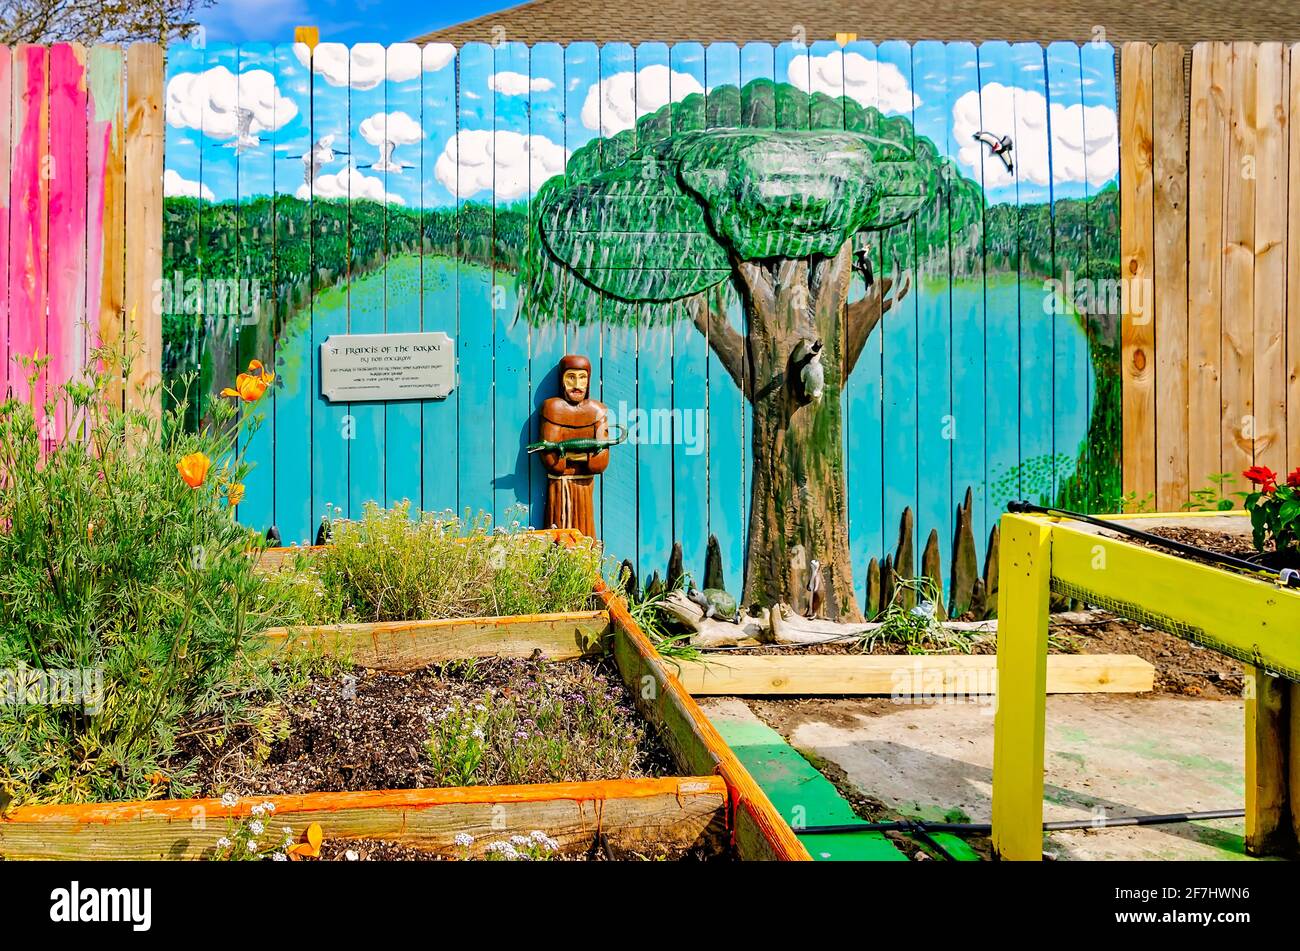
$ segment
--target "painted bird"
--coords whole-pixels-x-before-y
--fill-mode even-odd
[[[227,146],[234,149],[237,156],[260,146],[260,138],[251,132],[251,126],[255,117],[252,110],[236,106],[237,130],[234,140]]]
[[[814,402],[820,402],[824,391],[825,379],[825,370],[821,361],[822,342],[818,340],[813,343],[809,349],[807,360],[800,373],[800,378],[805,396]]]
[[[403,169],[416,167],[414,165],[394,158],[394,153],[397,147],[397,143],[386,139],[382,144],[380,157],[373,163],[369,165],[359,166],[359,168],[369,168],[378,172],[392,172],[400,174]]]
[[[821,614],[824,598],[824,592],[821,574],[821,564],[816,558],[810,561],[810,571],[806,591],[808,598],[808,618],[817,618]]]
[[[314,143],[309,151],[300,155],[290,155],[285,158],[299,159],[303,162],[304,170],[304,184],[310,188],[321,171],[323,167],[334,162],[339,155],[349,155],[347,151],[336,151],[333,147],[335,135],[330,134],[323,136]]]
[[[972,135],[975,140],[982,143],[988,147],[992,155],[999,157],[1003,162],[1009,174],[1014,168],[1012,157],[1013,141],[1010,135],[1005,135],[999,138],[992,133],[981,130]]]

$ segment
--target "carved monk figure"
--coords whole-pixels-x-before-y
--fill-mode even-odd
[[[571,528],[594,538],[593,488],[595,475],[604,472],[609,462],[609,448],[593,452],[566,453],[560,450],[543,451],[541,457],[549,478],[546,515],[546,527]],[[565,355],[558,368],[563,396],[548,398],[541,407],[540,437],[547,442],[561,442],[577,439],[608,439],[607,412],[604,404],[589,398],[590,362],[584,355]]]

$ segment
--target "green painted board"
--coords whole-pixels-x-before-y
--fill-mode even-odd
[[[861,821],[833,784],[794,749],[775,731],[755,718],[729,716],[721,711],[706,711],[721,735],[772,802],[777,810],[793,827],[844,824]],[[908,860],[882,832],[855,833],[798,836],[815,861],[904,861]]]

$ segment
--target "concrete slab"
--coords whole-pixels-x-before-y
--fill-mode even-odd
[[[1243,707],[1239,700],[1217,701],[1170,697],[1139,698],[1098,695],[1066,695],[1048,697],[1044,819],[1086,819],[1241,807],[1244,799]],[[835,764],[861,793],[902,814],[932,820],[990,822],[993,721],[991,706],[975,704],[904,704],[885,699],[844,699],[785,702],[750,700],[751,706],[798,749]],[[1161,826],[1049,834],[1044,849],[1062,859],[1243,859],[1244,821],[1240,819]]]

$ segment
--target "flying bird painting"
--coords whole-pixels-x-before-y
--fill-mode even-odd
[[[299,159],[303,162],[304,170],[304,184],[310,188],[321,171],[325,166],[336,161],[338,156],[350,154],[343,151],[337,151],[332,147],[335,137],[332,133],[321,137],[316,141],[308,152],[300,155],[285,156],[291,159]]]
[[[360,168],[368,168],[378,172],[392,172],[400,174],[403,169],[412,168],[417,166],[394,158],[394,152],[399,144],[391,140],[385,140],[380,147],[380,156],[375,162],[368,165],[358,166]]]
[[[1013,172],[1014,168],[1012,156],[1013,142],[1009,135],[1005,135],[1000,138],[989,132],[981,130],[975,133],[973,138],[977,141],[982,143],[988,147],[992,155],[999,157],[1003,162],[1009,174]]]

